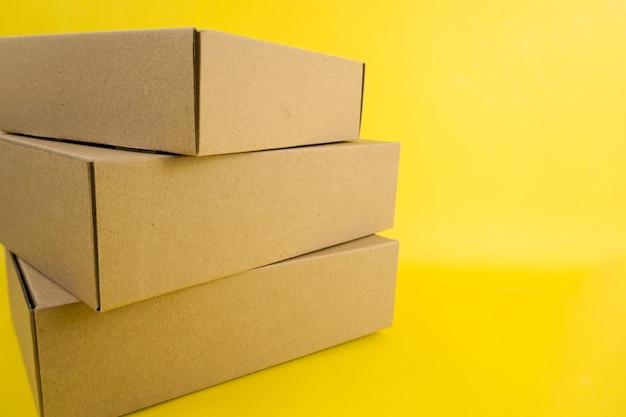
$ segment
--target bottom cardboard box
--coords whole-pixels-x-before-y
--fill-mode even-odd
[[[6,255],[12,316],[36,402],[42,417],[71,416],[118,416],[323,349],[388,327],[392,324],[398,251],[398,242],[377,236],[361,239],[102,313],[96,312],[11,253]]]

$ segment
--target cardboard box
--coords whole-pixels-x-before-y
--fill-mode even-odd
[[[359,62],[214,31],[181,28],[173,29],[7,37],[0,38],[0,129],[7,132],[190,155],[207,155],[286,147],[359,138],[364,65]]]
[[[392,324],[398,249],[398,243],[375,235],[359,240],[148,300],[105,313],[95,312],[24,262],[7,253],[7,264],[12,316],[36,402],[42,417],[90,416],[95,417],[117,416],[195,391],[383,329]]]
[[[203,157],[176,156],[114,149],[0,134],[0,242],[94,309],[106,310],[327,247],[388,229],[393,223],[399,152],[399,144],[370,141],[358,141],[256,152]]]

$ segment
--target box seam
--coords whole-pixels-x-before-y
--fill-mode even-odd
[[[95,282],[97,306],[96,310],[100,312],[102,304],[100,286],[100,267],[99,263],[98,236],[97,208],[96,193],[96,165],[94,161],[89,161],[89,178],[91,198],[92,214],[92,219],[94,258],[94,264]]]
[[[200,66],[201,60],[200,33],[195,27],[193,30],[193,63],[194,95],[194,126],[196,155],[200,155],[200,117],[199,113],[200,109],[199,97],[200,93]]]
[[[360,137],[363,115],[364,98],[365,78],[365,74],[366,64],[362,62],[362,66],[361,87],[361,98],[360,103],[359,124],[358,129],[359,137]]]
[[[17,263],[17,258],[15,254],[11,253],[11,264],[15,270],[18,276],[24,297],[30,310],[32,310],[36,307],[32,296],[24,279],[23,278],[23,274],[18,262]]]
[[[31,335],[33,343],[33,349],[35,356],[34,358],[38,401],[40,417],[44,417],[44,408],[42,388],[40,368],[38,339],[36,330],[35,307],[32,297],[29,292],[24,278],[22,270],[20,267],[15,254],[11,253],[11,264],[15,271],[19,281],[20,286],[24,295],[24,299],[28,306],[30,314]]]

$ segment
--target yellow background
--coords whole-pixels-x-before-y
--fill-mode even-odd
[[[403,142],[395,228],[386,235],[402,240],[395,326],[390,330],[136,413],[142,416],[335,415],[480,416],[626,416],[626,193],[626,1],[553,0],[273,1],[268,0],[232,1],[29,1],[0,0],[0,35],[184,26],[211,28],[365,61],[367,65],[362,137]],[[4,274],[0,276],[0,415],[36,416],[8,314]]]

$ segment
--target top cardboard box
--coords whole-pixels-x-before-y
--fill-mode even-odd
[[[26,36],[0,38],[0,130],[7,132],[187,155],[210,155],[279,148],[359,138],[364,68],[364,63],[214,31],[180,28],[171,29]]]

